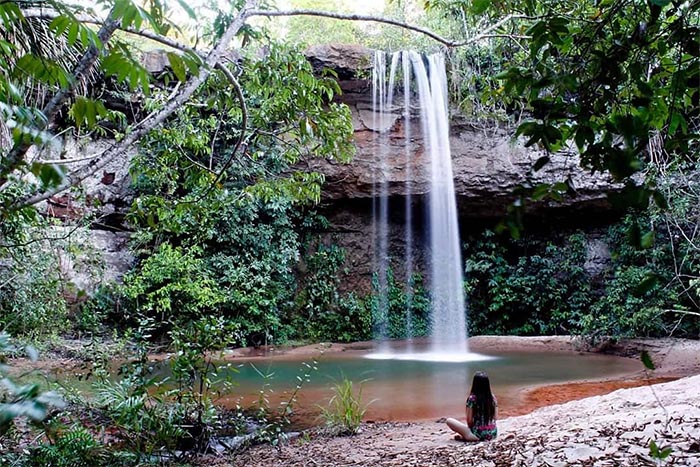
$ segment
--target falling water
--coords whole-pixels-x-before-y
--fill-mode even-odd
[[[413,241],[411,201],[412,166],[409,142],[411,137],[410,116],[410,79],[412,70],[420,105],[423,136],[430,159],[431,189],[429,199],[430,271],[431,297],[431,321],[430,352],[417,354],[388,355],[388,346],[382,346],[373,358],[394,358],[465,361],[482,357],[468,352],[461,254],[449,137],[447,87],[444,56],[440,54],[431,55],[426,58],[415,52],[393,53],[387,88],[386,55],[381,51],[375,55],[373,75],[373,92],[374,128],[380,131],[380,139],[389,126],[375,119],[385,119],[388,111],[392,111],[395,80],[399,59],[402,63],[404,99],[404,116],[406,145],[404,151],[407,169],[407,188],[405,210],[405,268],[409,291],[413,264]],[[388,206],[386,172],[386,140],[380,141],[380,148],[378,152],[375,199],[374,223],[376,252],[375,265],[378,275],[380,316],[385,319],[388,315],[387,283],[388,261]],[[411,296],[406,310],[407,326],[411,323]],[[386,329],[380,330],[382,342],[386,342]],[[413,331],[410,327],[406,330],[410,340]]]
[[[409,54],[406,50],[401,53],[403,79],[404,101],[403,117],[404,121],[404,160],[406,168],[405,199],[405,210],[404,214],[405,220],[405,269],[406,291],[406,308],[405,312],[407,348],[409,352],[413,352],[413,315],[412,311],[413,303],[413,236],[412,185],[413,181],[411,148],[410,144],[412,139],[411,126],[410,104],[411,100],[410,83],[411,72]]]
[[[378,130],[375,137],[380,139],[377,147],[381,148],[375,155],[375,166],[380,169],[373,172],[373,200],[374,260],[374,266],[377,276],[377,293],[378,297],[376,321],[378,325],[376,332],[380,341],[380,351],[386,351],[386,346],[388,311],[388,269],[389,265],[388,250],[388,190],[386,176],[386,136],[384,130],[384,123],[386,112],[386,101],[387,97],[386,86],[386,54],[382,52],[377,52],[374,57],[373,72],[373,86],[372,101],[373,129]]]
[[[466,333],[465,300],[463,289],[462,263],[449,138],[447,87],[444,58],[443,54],[433,54],[426,58],[430,69],[426,70],[422,56],[412,51],[410,56],[414,69],[420,102],[423,131],[430,157],[431,189],[429,197],[430,270],[431,274],[431,349],[433,353],[463,355],[468,352]]]

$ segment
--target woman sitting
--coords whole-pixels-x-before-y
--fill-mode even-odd
[[[497,399],[492,395],[488,376],[483,372],[478,372],[474,375],[470,393],[466,401],[466,424],[453,418],[448,418],[446,422],[449,428],[458,434],[454,438],[458,440],[477,442],[494,439],[497,435],[496,419],[497,417]]]

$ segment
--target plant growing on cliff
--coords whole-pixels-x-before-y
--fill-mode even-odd
[[[543,246],[529,244],[527,240],[516,241],[497,237],[492,231],[486,231],[480,239],[470,244],[465,261],[466,282],[465,289],[470,309],[470,334],[544,334],[575,333],[581,330],[582,321],[592,303],[590,278],[583,268],[586,253],[585,238],[580,234],[571,235],[562,247],[551,243]],[[522,254],[527,249],[529,254]]]
[[[164,253],[175,252],[184,258],[197,258],[190,269],[203,271],[180,306],[184,320],[205,312],[195,295],[210,290],[217,295],[205,304],[206,313],[224,317],[237,327],[241,342],[256,345],[283,340],[289,334],[283,321],[294,300],[295,280],[293,270],[301,251],[300,237],[307,207],[319,200],[322,177],[294,166],[301,158],[322,157],[345,162],[352,153],[348,107],[331,102],[338,89],[335,80],[315,76],[306,58],[300,53],[271,43],[265,57],[246,56],[241,63],[242,72],[238,78],[244,87],[247,106],[244,114],[236,102],[237,96],[225,80],[211,78],[195,97],[200,104],[180,109],[168,129],[149,134],[131,168],[138,194],[130,215],[131,222],[137,226],[135,249],[145,259],[129,277],[127,290],[133,298],[143,295],[143,290],[133,287],[154,274],[159,267],[150,267],[151,254],[162,257]],[[242,141],[241,124],[258,129]],[[236,146],[245,143],[245,157],[237,157]],[[167,281],[178,280],[166,277],[161,288],[168,293]],[[173,258],[172,265],[182,264],[191,264]],[[160,299],[150,292],[144,299]],[[161,308],[170,302],[153,302]],[[183,271],[182,279],[193,276]]]
[[[366,303],[351,292],[340,292],[345,275],[343,269],[345,262],[345,251],[337,246],[318,245],[315,250],[303,257],[304,271],[300,276],[291,322],[296,337],[318,341],[347,342],[370,339],[372,324],[371,315]]]
[[[604,285],[605,289],[601,297],[594,304],[584,322],[584,328],[588,334],[626,336],[662,336],[666,335],[695,336],[700,328],[700,322],[697,318],[698,308],[698,292],[691,286],[697,276],[699,256],[693,240],[696,229],[696,217],[688,214],[695,210],[694,204],[697,195],[693,192],[679,190],[666,192],[670,203],[668,210],[652,210],[644,215],[627,216],[621,223],[610,228],[608,236],[613,252],[612,264]],[[641,230],[640,223],[652,231],[642,239],[630,240],[630,236],[640,235]],[[641,241],[643,248],[634,247]]]

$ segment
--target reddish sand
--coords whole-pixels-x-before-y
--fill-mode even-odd
[[[672,377],[661,378],[622,380],[616,380],[597,382],[584,382],[550,385],[534,388],[526,391],[521,404],[503,411],[501,416],[506,417],[524,415],[542,407],[583,399],[589,397],[607,394],[619,389],[636,387],[667,382],[679,379]]]

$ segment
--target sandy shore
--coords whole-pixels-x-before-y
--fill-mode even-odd
[[[700,341],[673,339],[636,339],[595,347],[567,337],[516,338],[512,337],[477,337],[470,340],[472,350],[481,351],[493,348],[523,351],[542,350],[568,352],[602,351],[638,359],[642,350],[648,350],[657,368],[654,372],[645,371],[641,362],[637,373],[614,379],[528,388],[523,394],[532,410],[529,414],[499,420],[499,438],[488,443],[466,444],[452,440],[449,430],[440,422],[363,424],[361,433],[352,437],[330,438],[311,436],[296,440],[279,447],[259,446],[227,456],[206,459],[201,465],[237,466],[329,466],[455,466],[472,465],[495,466],[560,466],[573,465],[618,466],[658,465],[649,455],[652,440],[662,447],[671,446],[671,455],[665,460],[668,465],[700,466],[700,375],[700,355]],[[363,343],[348,346],[332,345],[324,350],[345,352],[360,349]],[[317,345],[287,351],[297,354],[319,350]]]

